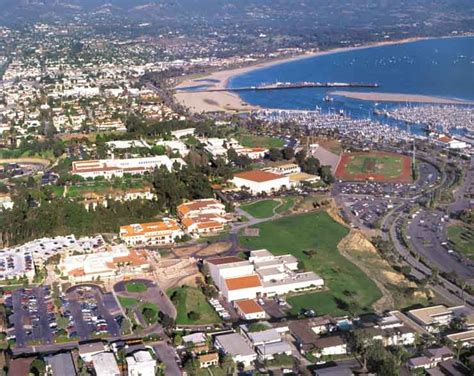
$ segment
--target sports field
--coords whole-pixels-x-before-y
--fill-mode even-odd
[[[393,153],[379,152],[359,152],[355,153],[346,153],[342,155],[335,174],[338,179],[349,181],[364,181],[368,180],[380,182],[394,182],[407,183],[412,182],[411,158],[407,156]]]
[[[302,262],[306,270],[313,271],[324,279],[328,291],[309,293],[288,298],[288,302],[293,306],[293,312],[298,313],[303,309],[313,309],[317,315],[329,314],[338,315],[357,312],[362,312],[370,308],[372,304],[380,298],[382,294],[373,281],[369,278],[357,267],[340,254],[337,248],[338,242],[348,234],[348,229],[335,221],[325,212],[319,212],[287,217],[274,221],[266,222],[253,227],[260,229],[259,237],[238,236],[241,245],[250,249],[258,249],[265,248],[278,255],[291,253]]]

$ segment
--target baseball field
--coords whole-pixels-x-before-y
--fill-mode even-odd
[[[364,181],[391,182],[408,183],[412,182],[412,177],[411,158],[401,154],[382,152],[359,152],[355,153],[346,153],[342,155],[336,171],[336,178],[346,181]]]

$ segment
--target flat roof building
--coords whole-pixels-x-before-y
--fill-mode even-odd
[[[221,351],[225,354],[230,355],[236,363],[242,363],[246,366],[249,366],[256,360],[257,356],[256,352],[251,348],[244,338],[240,334],[236,333],[229,334],[221,335],[215,337],[215,346]]]

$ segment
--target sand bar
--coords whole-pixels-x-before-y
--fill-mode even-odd
[[[360,46],[338,48],[324,51],[312,52],[288,58],[275,59],[261,62],[239,68],[220,71],[212,73],[208,75],[196,77],[191,76],[187,79],[183,80],[175,89],[181,88],[206,85],[208,89],[223,89],[227,88],[229,80],[236,76],[249,72],[288,62],[319,56],[361,49],[414,42],[432,38],[408,38],[403,40],[379,42]],[[175,95],[175,99],[194,113],[211,112],[246,112],[261,109],[257,106],[253,106],[245,102],[235,93],[230,91],[212,92],[177,91]],[[423,96],[414,95],[419,99],[428,98],[432,99],[424,103],[434,103],[461,104],[466,102],[435,97]],[[393,99],[386,99],[386,101],[396,101]],[[355,92],[347,92],[352,95]],[[398,94],[406,97],[408,96],[403,94]],[[400,101],[405,102],[408,100],[401,100]],[[374,99],[381,101],[383,99]]]
[[[343,91],[333,91],[328,94],[335,96],[338,96],[365,101],[384,102],[422,103],[439,104],[474,104],[474,102],[433,96],[412,94],[376,92],[365,92]]]

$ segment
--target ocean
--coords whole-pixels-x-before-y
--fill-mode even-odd
[[[343,88],[344,91],[377,91],[391,93],[415,94],[474,101],[474,37],[457,37],[451,38],[431,39],[405,43],[372,47],[362,49],[350,50],[285,62],[258,69],[233,77],[229,82],[229,87],[245,87],[280,82],[342,82],[375,83],[380,87],[376,89]],[[323,112],[342,111],[347,115],[356,118],[373,118],[402,127],[398,122],[374,114],[374,109],[389,109],[395,106],[405,105],[399,103],[362,101],[343,97],[331,96],[331,102],[326,101],[329,92],[336,88],[305,88],[285,90],[239,92],[240,97],[248,103],[266,108],[309,110],[319,109]],[[414,126],[412,132],[419,133],[422,127]]]

